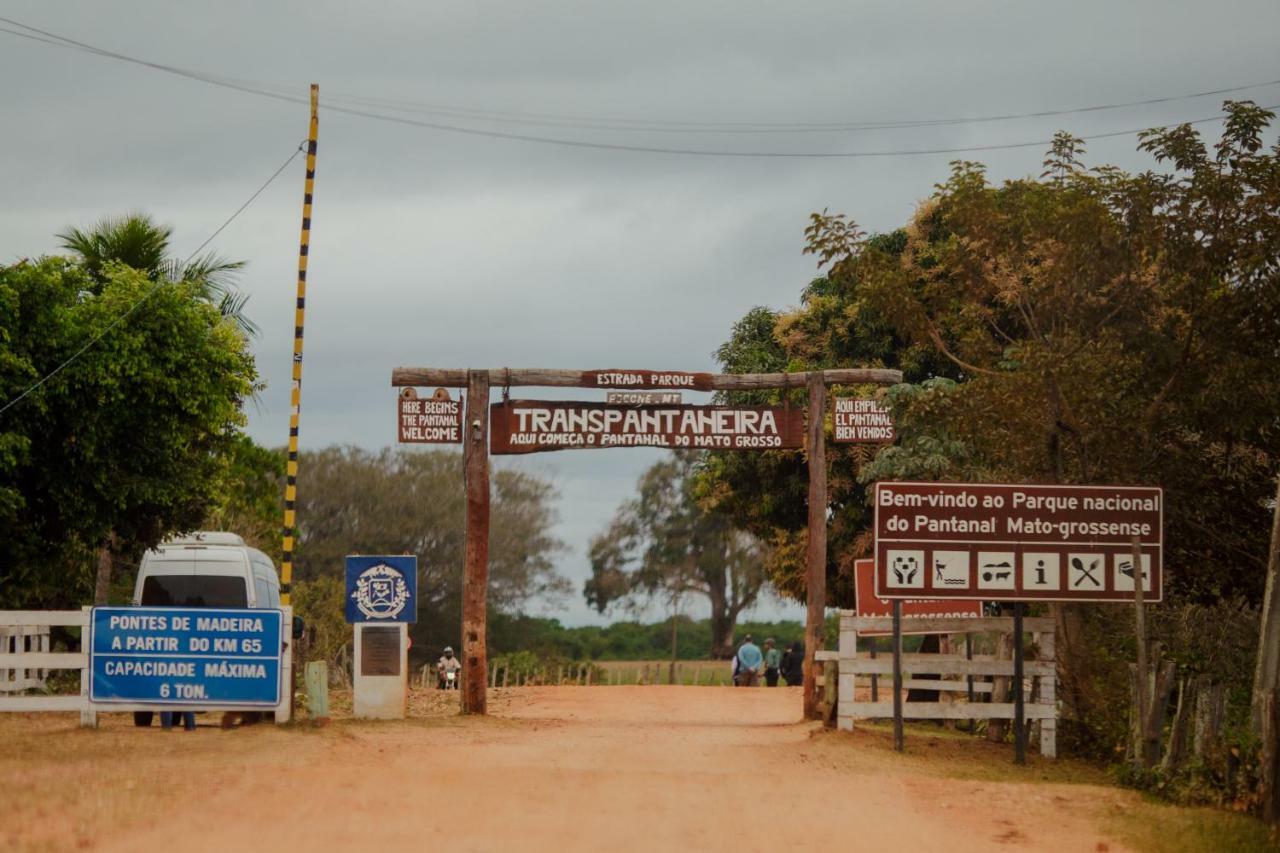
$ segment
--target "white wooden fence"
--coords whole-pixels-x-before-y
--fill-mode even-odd
[[[42,636],[46,641],[40,649],[29,650],[11,642],[8,648],[0,645],[0,672],[15,672],[21,674],[0,691],[0,712],[80,712],[82,726],[96,726],[96,710],[88,699],[89,679],[87,651],[71,652],[51,652],[47,643],[50,628],[54,626],[79,627],[87,637],[90,609],[70,611],[0,611],[0,634],[10,637],[25,636]],[[61,695],[38,694],[22,695],[22,691],[32,688],[43,688],[48,670],[79,669],[81,688],[79,694]]]
[[[1014,719],[1015,704],[993,694],[998,683],[1008,684],[1014,673],[1014,661],[988,654],[902,654],[903,689],[928,689],[967,697],[971,687],[976,699],[990,697],[996,701],[903,702],[903,719],[936,720]],[[892,618],[859,618],[854,611],[841,610],[840,615],[837,727],[852,731],[856,720],[893,718],[892,653],[882,653],[875,657],[857,650],[858,633],[892,631]],[[1024,720],[1038,725],[1040,752],[1047,757],[1056,757],[1056,673],[1054,621],[1050,618],[1026,617],[1023,621],[1023,631],[1034,636],[1035,659],[1024,661],[1024,699]],[[1004,617],[978,618],[924,618],[910,619],[911,633],[967,634],[984,633],[1013,633],[1013,618]],[[869,681],[871,675],[877,677],[880,695],[875,702],[858,698],[859,680]],[[930,678],[911,677],[926,673]]]
[[[33,646],[27,639],[0,646],[0,676],[7,672],[19,673],[7,683],[0,683],[0,712],[79,712],[82,726],[96,727],[98,712],[209,710],[243,710],[262,711],[262,707],[200,704],[191,706],[92,702],[90,698],[90,679],[88,641],[91,607],[79,610],[63,611],[0,611],[0,637],[44,637]],[[49,670],[77,670],[80,674],[80,692],[73,694],[23,693],[30,689],[42,689]],[[277,723],[287,722],[291,715],[291,698],[293,681],[291,653],[284,653],[281,662],[281,702],[272,710]],[[82,649],[76,652],[51,652],[48,645],[49,629],[54,626],[77,627],[81,629]],[[284,607],[282,623],[286,639],[292,622],[292,608]]]

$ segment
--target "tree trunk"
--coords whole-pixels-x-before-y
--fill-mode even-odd
[[[112,549],[115,538],[112,533],[100,547],[97,554],[97,566],[94,599],[94,604],[99,606],[108,604],[113,571],[113,556]]]
[[[1265,698],[1280,687],[1280,474],[1277,480],[1276,504],[1274,508],[1263,606],[1261,617],[1259,644],[1256,660],[1252,700],[1252,725],[1255,736],[1261,737]]]
[[[711,634],[711,645],[710,656],[714,659],[730,660],[734,653],[734,639],[733,634],[736,618],[731,612],[722,590],[717,590],[713,584],[708,594],[711,606],[710,622]]]

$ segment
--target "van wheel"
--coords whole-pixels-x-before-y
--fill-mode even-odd
[[[153,712],[147,711],[133,713],[133,720],[135,727],[150,727],[154,716]]]

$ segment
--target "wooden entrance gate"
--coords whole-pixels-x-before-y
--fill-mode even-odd
[[[819,701],[814,654],[822,648],[826,584],[827,548],[827,476],[825,450],[826,387],[832,385],[896,384],[902,381],[901,371],[884,369],[844,369],[768,374],[720,374],[646,370],[448,369],[401,367],[392,372],[392,386],[408,388],[467,388],[462,436],[466,487],[466,526],[462,630],[463,662],[462,701],[465,712],[487,713],[486,676],[488,672],[486,630],[490,496],[490,390],[496,386],[506,391],[514,387],[551,387],[675,391],[731,391],[807,388],[809,417],[803,443],[807,451],[809,480],[808,498],[807,595],[806,642],[808,664],[805,668],[804,703],[806,717],[817,717]],[[655,437],[645,446],[680,446]],[[770,449],[739,444],[728,449]],[[537,447],[544,450],[588,444]],[[670,435],[668,419],[660,434]]]

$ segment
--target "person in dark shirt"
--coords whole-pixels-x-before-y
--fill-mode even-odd
[[[782,655],[780,666],[781,674],[788,686],[798,686],[802,684],[803,680],[804,649],[802,643],[796,641]]]

